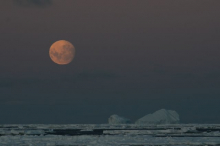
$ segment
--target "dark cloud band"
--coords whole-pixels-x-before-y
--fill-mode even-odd
[[[13,0],[16,5],[24,7],[46,7],[52,5],[52,1],[50,0]]]

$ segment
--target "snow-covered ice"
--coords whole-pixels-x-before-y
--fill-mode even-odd
[[[162,109],[160,110],[159,110],[153,113],[154,114],[149,114],[139,119],[134,123],[136,124],[175,124],[179,123],[180,120],[179,117],[178,113],[175,111],[163,109]]]
[[[200,138],[168,138],[170,137],[162,138],[156,138],[148,136],[140,135],[141,136],[126,135],[122,135],[114,136],[110,135],[102,136],[88,136],[84,135],[82,136],[6,136],[0,137],[0,145],[3,146],[57,146],[87,146],[85,145],[94,146],[147,146],[168,146],[166,145],[173,146],[185,146],[189,145],[193,146],[212,146],[220,144],[220,138],[206,138],[208,137]]]
[[[94,125],[92,124],[81,124],[75,125],[0,125],[0,146],[86,146],[138,146],[136,145],[144,146],[186,146],[188,145],[193,146],[215,146],[220,145],[220,125],[216,124],[205,125],[187,124],[175,124],[153,125],[122,124],[115,125],[107,124]],[[102,131],[101,133],[97,133],[96,131]]]

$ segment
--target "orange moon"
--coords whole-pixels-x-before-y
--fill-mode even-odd
[[[52,61],[60,65],[64,65],[68,64],[74,59],[75,53],[75,47],[69,42],[65,40],[59,40],[52,44],[49,51],[49,55]]]

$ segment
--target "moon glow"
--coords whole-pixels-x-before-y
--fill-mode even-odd
[[[65,65],[70,63],[73,59],[75,55],[75,47],[69,42],[65,40],[59,40],[52,44],[49,51],[49,55],[52,61],[60,65]]]

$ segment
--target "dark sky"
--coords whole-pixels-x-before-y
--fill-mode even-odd
[[[0,0],[0,7],[0,108],[0,123],[4,124],[19,123],[23,124],[30,123],[53,123],[57,124],[72,123],[106,123],[109,115],[116,114],[135,120],[162,108],[176,110],[180,115],[181,123],[220,123],[220,89],[220,8],[220,0],[214,0],[136,0],[6,0]],[[68,40],[76,47],[76,55],[72,63],[64,66],[57,65],[51,61],[48,53],[51,45],[58,40]]]

